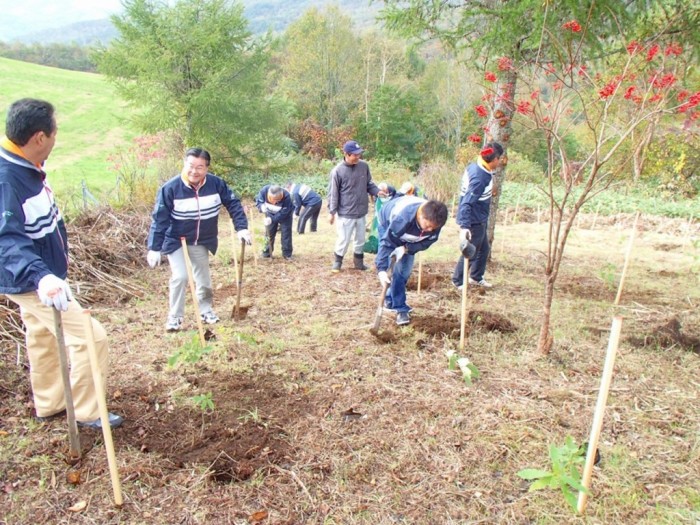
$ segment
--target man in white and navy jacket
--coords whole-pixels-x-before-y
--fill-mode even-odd
[[[429,200],[409,195],[394,197],[382,206],[377,215],[378,223],[379,245],[375,263],[380,284],[388,286],[384,307],[397,313],[396,321],[399,326],[410,323],[410,313],[412,309],[406,302],[406,286],[412,270],[415,254],[428,248],[438,240],[441,229],[446,222],[448,212],[445,204],[435,200]],[[393,271],[390,277],[389,272],[392,257],[394,261]]]
[[[498,142],[489,142],[481,151],[476,161],[468,165],[463,175],[458,210],[456,220],[460,228],[460,241],[469,241],[476,247],[476,254],[471,260],[469,271],[468,283],[473,286],[479,286],[483,288],[489,288],[493,285],[484,279],[484,275],[490,250],[487,232],[493,185],[493,173],[500,164],[500,160],[504,152],[503,148]],[[453,283],[457,288],[461,289],[464,277],[464,257],[460,257],[455,267],[452,278]]]
[[[289,182],[285,187],[290,194],[294,207],[294,214],[298,217],[297,230],[298,234],[305,234],[306,222],[310,220],[310,232],[316,232],[318,219],[322,205],[322,197],[306,184],[297,184]]]
[[[282,253],[285,260],[291,260],[293,251],[292,233],[293,213],[293,205],[291,197],[288,191],[276,184],[264,186],[255,197],[255,204],[259,211],[265,215],[263,221],[266,231],[265,245],[262,254],[262,258],[271,258],[274,251],[275,240],[278,229],[281,234]]]
[[[35,409],[38,420],[45,421],[65,414],[66,407],[54,318],[55,310],[61,311],[62,323],[70,361],[70,380],[75,416],[79,426],[101,428],[101,422],[88,352],[83,309],[73,297],[66,279],[68,268],[68,242],[64,222],[46,178],[44,164],[55,144],[57,129],[53,105],[46,101],[26,98],[14,102],[8,110],[6,120],[6,136],[0,143],[0,292],[19,306],[26,332],[26,344]],[[107,372],[108,352],[107,335],[99,321],[91,319],[99,371],[105,377]],[[109,426],[117,428],[123,421],[123,417],[109,413]]]
[[[213,293],[209,265],[209,252],[215,255],[218,245],[218,216],[222,205],[228,212],[240,239],[251,245],[251,236],[248,230],[247,217],[239,199],[221,178],[208,172],[211,159],[209,152],[200,148],[192,148],[186,151],[182,172],[159,188],[149,233],[147,262],[153,268],[161,263],[161,254],[167,255],[171,271],[168,318],[166,324],[166,331],[180,331],[183,326],[185,299],[188,277],[181,238],[185,238],[189,257],[192,265],[199,310],[203,323],[214,324],[220,320],[213,310]]]

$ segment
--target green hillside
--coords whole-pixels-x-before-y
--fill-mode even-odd
[[[46,165],[51,185],[64,199],[77,195],[81,186],[81,181],[85,180],[91,192],[97,194],[111,190],[115,183],[115,173],[108,170],[109,163],[107,158],[117,147],[126,143],[134,134],[125,120],[127,110],[116,96],[113,89],[100,75],[70,71],[0,58],[0,114],[3,136],[6,108],[15,100],[25,97],[41,98],[51,102],[56,106],[59,130],[56,145]]]

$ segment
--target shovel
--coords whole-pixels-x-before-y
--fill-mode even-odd
[[[384,303],[388,289],[389,285],[388,283],[384,283],[377,308],[374,321],[373,326],[370,330],[371,334],[377,335],[379,331],[379,328],[383,311]],[[388,273],[393,274],[393,268],[395,260],[392,256]]]
[[[232,312],[232,319],[239,320],[240,318],[240,303],[241,299],[242,279],[243,267],[246,242],[243,239],[241,242],[241,247],[240,264],[238,265],[237,286],[237,297],[235,306]]]
[[[55,333],[58,345],[59,358],[63,382],[70,441],[70,460],[78,460],[81,456],[81,449],[80,442],[75,414],[67,359],[65,342],[63,330],[61,312],[57,309],[53,309]]]

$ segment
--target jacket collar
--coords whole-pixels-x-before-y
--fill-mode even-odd
[[[21,147],[16,144],[6,137],[3,137],[0,141],[0,147],[9,153],[25,161],[28,166],[30,166],[44,174],[43,165],[39,164],[35,164],[30,161],[25,155]]]

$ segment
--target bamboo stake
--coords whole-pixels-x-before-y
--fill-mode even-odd
[[[539,225],[541,221],[540,219],[541,217],[541,211],[540,206],[538,203],[537,212],[537,224]]]
[[[422,278],[422,258],[420,252],[417,255],[419,263],[418,279],[417,286],[417,295],[420,295],[421,290]]]
[[[462,288],[461,316],[460,337],[460,342],[459,346],[461,352],[465,347],[466,330],[465,325],[466,325],[467,307],[467,294],[469,274],[469,261],[465,256],[464,261],[464,268]]]
[[[590,490],[592,474],[600,434],[602,427],[603,418],[613,372],[615,359],[621,331],[622,321],[622,316],[615,316],[612,321],[611,332],[608,345],[601,384],[598,396],[591,432],[589,439],[585,465],[581,481],[582,486]],[[577,510],[580,515],[584,512],[587,504],[588,496],[587,492],[579,491]]]
[[[78,460],[81,456],[81,448],[74,408],[74,404],[71,386],[62,321],[61,312],[55,308],[53,310],[55,334],[57,341],[57,346],[64,389],[64,393],[70,443],[70,460]]]
[[[206,342],[203,325],[199,309],[192,267],[188,252],[186,241],[185,237],[181,237],[181,242],[183,250],[183,254],[188,274],[188,279],[193,300],[193,308],[198,326],[200,341],[203,348],[206,344]]]
[[[625,259],[618,289],[616,297],[614,303],[615,306],[619,305],[620,300],[631,255],[634,240],[637,228],[637,225],[640,214],[641,213],[637,212],[628,244]]]
[[[234,261],[235,276],[238,276],[238,270],[239,262],[238,264],[237,245],[237,238],[233,222],[231,222],[231,228],[230,232],[231,236],[231,243]]]
[[[255,247],[255,220],[249,220],[249,224],[251,235],[251,248],[250,248],[253,253],[254,261],[254,267],[258,268],[257,267],[258,263],[258,255],[257,250]]]
[[[114,497],[115,505],[120,507],[123,503],[120,480],[109,418],[106,401],[106,392],[102,375],[98,365],[94,334],[90,311],[88,310],[83,310],[83,319],[87,342],[88,354],[92,371],[94,387],[96,393],[107,457]]]

